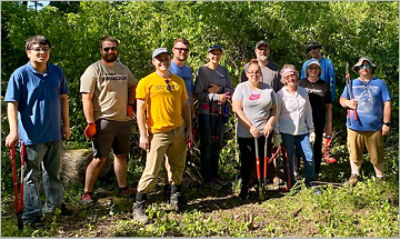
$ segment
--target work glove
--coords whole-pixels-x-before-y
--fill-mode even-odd
[[[309,132],[309,139],[311,144],[314,145],[316,139],[316,135],[314,131],[314,129],[310,129]]]
[[[134,108],[132,104],[128,104],[127,109],[127,117],[128,115],[129,119],[133,117],[132,116],[134,115]]]
[[[95,137],[96,131],[96,124],[94,123],[88,123],[85,129],[84,134],[84,135],[90,139],[93,139],[94,135]]]
[[[282,142],[281,135],[279,134],[274,134],[272,139],[272,143],[273,143],[275,147],[279,147],[280,146]]]

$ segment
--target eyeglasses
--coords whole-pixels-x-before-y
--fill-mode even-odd
[[[44,47],[40,48],[32,48],[28,50],[32,50],[38,52],[42,52],[40,51],[45,52],[49,52],[50,50],[50,48],[48,47]]]
[[[250,72],[249,71],[247,73],[250,75],[254,75],[252,74],[257,75],[261,74],[261,72],[260,71]]]
[[[283,78],[286,80],[288,80],[292,78],[296,78],[296,74],[291,74],[287,75]]]
[[[310,67],[307,69],[314,70],[319,70],[321,68],[317,67]]]
[[[190,50],[187,48],[174,48],[175,50],[180,51],[188,52]]]
[[[260,51],[267,51],[269,49],[267,48],[256,48]]]
[[[169,80],[165,80],[165,81],[167,85],[167,90],[170,91],[172,90],[172,86],[170,85]]]
[[[369,64],[365,65],[362,65],[358,68],[361,69],[370,69],[371,67],[371,65]]]
[[[104,49],[103,47],[103,51],[108,52],[109,50],[114,51],[118,50],[118,48],[116,47],[105,47]]]
[[[310,46],[309,51],[313,50],[320,49],[320,47],[314,46],[312,47],[311,48]]]

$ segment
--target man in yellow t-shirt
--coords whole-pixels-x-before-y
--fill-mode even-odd
[[[166,48],[157,48],[152,55],[152,63],[157,70],[139,81],[136,91],[137,105],[137,118],[140,134],[140,147],[147,151],[147,158],[146,165],[139,182],[136,197],[136,203],[133,204],[133,214],[135,219],[145,224],[149,221],[144,211],[144,206],[148,193],[156,184],[164,155],[167,155],[170,168],[168,173],[170,182],[172,182],[171,189],[170,203],[174,210],[179,211],[179,199],[181,192],[180,186],[186,159],[186,143],[192,139],[191,131],[190,108],[188,103],[186,89],[183,79],[169,72],[169,68],[171,63],[171,56]]]

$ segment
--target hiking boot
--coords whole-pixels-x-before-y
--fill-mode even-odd
[[[93,202],[93,196],[92,194],[94,193],[90,192],[83,192],[80,199],[81,204],[85,205],[89,204]]]
[[[120,195],[124,197],[131,198],[133,197],[135,193],[133,189],[129,188],[126,186],[122,188],[119,188]]]
[[[229,183],[223,180],[218,177],[216,178],[215,178],[212,180],[223,187],[227,186],[228,184]]]
[[[133,219],[137,220],[140,223],[145,224],[143,225],[148,224],[149,221],[147,216],[145,213],[145,200],[142,201],[138,201],[134,203],[133,204],[133,208],[132,206],[133,212]]]
[[[348,179],[348,183],[349,185],[354,187],[358,182],[360,178],[360,176],[355,174],[352,174],[349,180]]]
[[[248,200],[249,198],[249,192],[248,188],[241,188],[240,195],[239,193],[239,198],[243,200]]]
[[[169,202],[171,194],[171,186],[170,184],[166,184],[164,185],[163,194],[163,201]]]
[[[180,185],[172,185],[171,188],[170,202],[171,208],[173,211],[178,212],[180,211],[180,205],[181,189]]]

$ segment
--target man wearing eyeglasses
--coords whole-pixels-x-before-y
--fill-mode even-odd
[[[384,175],[384,145],[383,136],[390,134],[391,104],[392,97],[385,82],[372,75],[378,66],[373,63],[371,58],[363,56],[358,61],[353,67],[353,70],[358,73],[359,77],[346,86],[340,98],[340,103],[342,107],[350,109],[350,117],[347,122],[347,134],[348,132],[347,143],[350,156],[351,176],[347,184],[354,186],[360,179],[360,170],[364,148],[366,148],[369,154],[370,160],[374,168],[377,181],[383,181]]]
[[[137,118],[140,135],[140,147],[147,151],[147,156],[146,165],[138,184],[136,198],[136,203],[133,204],[133,217],[138,221],[144,224],[148,223],[148,219],[145,213],[145,203],[147,198],[147,194],[156,184],[164,155],[167,155],[168,164],[170,167],[169,174],[169,179],[171,182],[171,188],[170,203],[173,210],[179,211],[179,207],[181,190],[181,182],[186,160],[186,143],[192,140],[191,129],[190,111],[186,89],[183,79],[169,72],[171,61],[171,55],[166,48],[159,48],[153,51],[152,58],[152,63],[157,70],[139,81],[136,91],[137,101]]]
[[[70,137],[68,96],[69,91],[65,77],[61,68],[49,63],[51,44],[45,36],[37,35],[26,40],[25,49],[29,62],[15,70],[9,80],[5,98],[10,129],[5,141],[6,147],[14,147],[15,143],[20,140],[26,145],[26,151],[24,187],[24,207],[22,218],[24,224],[34,226],[41,222],[41,213],[52,213],[55,208],[61,208],[62,213],[67,211],[63,199],[63,188],[59,175],[62,150],[62,140],[66,140]],[[40,199],[38,181],[42,170],[43,177],[43,187],[46,198],[46,202],[42,210]]]
[[[322,45],[317,41],[313,40],[308,43],[306,50],[311,57],[312,58],[308,60],[302,65],[301,79],[307,78],[306,73],[306,71],[307,67],[312,59],[317,59],[319,62],[321,67],[322,73],[321,77],[320,77],[323,81],[327,82],[330,87],[331,95],[332,102],[334,102],[336,95],[335,90],[336,92],[336,79],[335,70],[332,62],[328,59],[321,56],[320,50],[322,49]]]
[[[121,195],[129,197],[133,195],[133,190],[127,187],[127,154],[129,154],[131,126],[129,120],[132,116],[134,111],[136,80],[127,66],[117,62],[119,44],[117,40],[109,35],[100,39],[99,46],[100,47],[101,59],[90,65],[85,71],[81,77],[80,91],[82,96],[83,110],[87,124],[84,134],[91,140],[94,153],[93,158],[86,169],[84,191],[81,197],[81,203],[85,204],[93,202],[93,189],[101,169],[104,165],[112,148],[114,156],[114,169],[118,185]]]

